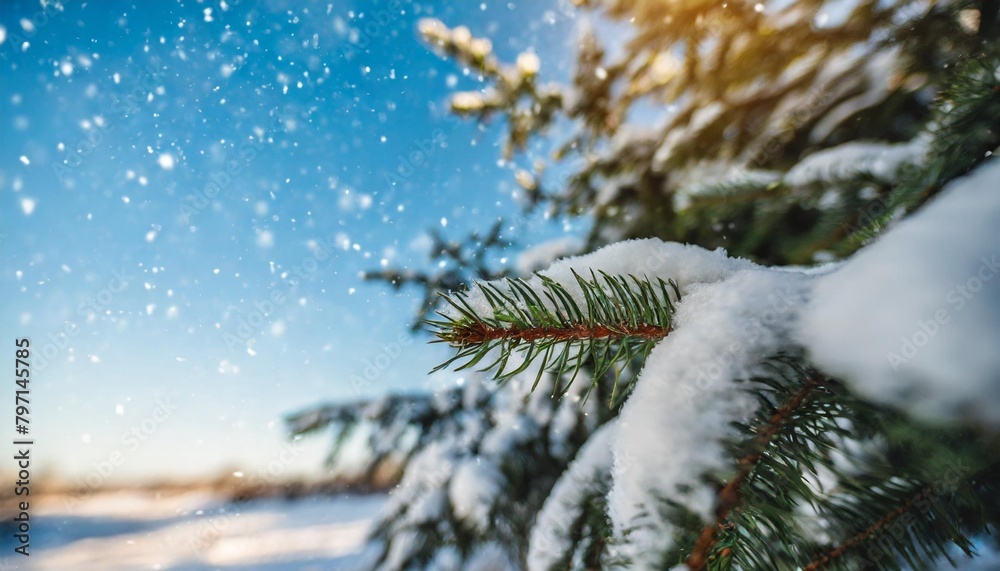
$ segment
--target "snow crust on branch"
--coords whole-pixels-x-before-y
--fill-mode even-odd
[[[803,305],[812,275],[802,272],[771,270],[756,266],[732,272],[715,282],[693,284],[677,306],[675,331],[661,342],[649,356],[635,388],[617,420],[618,429],[613,444],[615,458],[612,487],[609,496],[609,513],[617,534],[622,536],[627,528],[642,525],[632,530],[620,553],[631,560],[630,569],[651,569],[659,567],[663,552],[672,546],[671,526],[660,509],[662,499],[670,499],[708,523],[712,517],[717,490],[701,478],[706,473],[727,473],[732,462],[721,440],[737,434],[730,424],[747,421],[756,409],[757,402],[740,382],[763,371],[764,360],[789,347],[797,310]]]
[[[449,489],[449,495],[455,516],[460,520],[466,521],[481,532],[486,532],[490,525],[492,508],[497,501],[502,487],[502,476],[490,462],[477,457],[464,460],[459,466],[452,478]]]
[[[959,420],[967,415],[976,420],[1000,425],[1000,265],[1000,160],[991,159],[971,174],[951,182],[941,194],[908,219],[902,221],[835,271],[817,281],[810,305],[803,311],[798,337],[814,363],[828,373],[845,381],[859,394],[879,402],[902,407],[923,417],[941,420]]]
[[[507,524],[498,515],[504,502],[509,502],[511,489],[520,483],[508,480],[502,469],[504,461],[525,454],[524,447],[548,449],[550,461],[566,464],[576,452],[579,437],[596,431],[598,401],[592,399],[582,405],[582,394],[588,388],[585,383],[573,384],[561,400],[552,399],[554,376],[545,374],[534,392],[535,372],[528,372],[511,378],[501,391],[481,375],[468,375],[459,394],[450,391],[442,410],[448,421],[430,429],[434,435],[411,456],[399,484],[391,492],[373,528],[375,532],[361,558],[361,568],[388,571],[412,568],[413,557],[430,557],[421,569],[439,571],[496,570],[517,569],[517,557],[503,533]],[[430,541],[427,533],[470,533],[485,540],[475,542],[469,550],[458,550],[452,545],[436,545],[429,554],[420,553]]]
[[[855,179],[860,175],[867,175],[879,181],[891,183],[896,180],[899,171],[903,165],[920,160],[929,151],[930,133],[923,133],[909,142],[896,144],[851,142],[817,152],[793,166],[784,177],[784,183],[794,186],[805,186],[810,184],[827,183]]]
[[[606,480],[612,465],[611,439],[615,427],[615,423],[607,423],[597,430],[587,441],[551,491],[532,529],[527,560],[528,571],[548,571],[561,562],[565,556],[572,548],[572,526],[584,512],[583,500],[588,493],[607,486]]]

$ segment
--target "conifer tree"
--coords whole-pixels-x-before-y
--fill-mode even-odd
[[[501,116],[507,129],[506,155],[524,157],[532,166],[516,174],[531,207],[594,219],[585,254],[531,275],[511,276],[489,269],[484,251],[502,243],[498,229],[463,246],[438,239],[434,255],[450,256],[463,269],[437,275],[381,270],[368,277],[425,287],[427,328],[455,351],[443,368],[463,371],[466,386],[432,395],[391,396],[363,407],[355,404],[317,408],[289,419],[294,434],[333,426],[338,435],[330,460],[335,466],[348,441],[360,438],[371,448],[369,471],[390,460],[403,471],[369,543],[365,564],[369,569],[930,569],[989,550],[1000,518],[1000,384],[1000,365],[980,337],[1000,334],[998,282],[980,281],[981,295],[958,299],[979,309],[947,313],[953,324],[926,321],[927,299],[952,278],[988,266],[998,220],[1000,120],[1000,63],[995,4],[981,3],[856,2],[837,11],[820,1],[800,0],[780,5],[649,0],[578,1],[583,11],[633,26],[622,56],[612,61],[595,31],[583,33],[572,87],[545,83],[542,62],[525,52],[512,65],[498,62],[487,40],[434,20],[423,21],[419,30],[433,48],[482,74],[487,84],[481,91],[454,94],[452,111],[479,120]],[[562,117],[578,127],[550,158],[532,157],[528,143]],[[898,355],[849,350],[852,338],[890,345],[878,333],[901,328],[906,335]],[[550,188],[543,162],[583,159],[566,186]],[[879,280],[876,261],[904,259],[905,281]],[[903,285],[883,294],[897,313],[864,302],[884,281]],[[636,126],[643,107],[665,110],[654,128]],[[842,260],[844,264],[815,269],[768,267]],[[861,316],[846,326],[838,315]]]

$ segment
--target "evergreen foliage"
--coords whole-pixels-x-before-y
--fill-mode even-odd
[[[516,277],[488,265],[488,249],[505,246],[497,227],[460,245],[433,234],[432,259],[451,261],[437,274],[388,269],[370,274],[395,286],[414,282],[426,291],[421,315],[434,335],[456,351],[441,367],[480,368],[499,382],[468,372],[465,386],[433,395],[391,396],[372,404],[327,405],[289,418],[293,434],[335,427],[331,465],[337,465],[348,441],[360,438],[373,453],[364,468],[369,475],[386,462],[404,468],[387,510],[373,532],[366,565],[370,569],[517,569],[686,568],[719,570],[928,569],[973,555],[991,542],[1000,522],[1000,457],[995,427],[958,422],[932,423],[862,398],[811,364],[803,348],[788,342],[778,353],[752,356],[763,366],[735,383],[756,404],[750,415],[719,428],[729,468],[696,474],[715,494],[709,518],[677,497],[660,497],[649,513],[624,527],[614,523],[608,497],[615,477],[644,460],[610,453],[611,432],[651,352],[672,334],[684,284],[641,272],[573,271],[570,280],[546,272]],[[482,74],[486,88],[453,96],[452,111],[479,120],[504,118],[507,158],[522,152],[532,168],[515,174],[533,208],[593,218],[587,251],[622,239],[652,237],[716,248],[765,264],[809,264],[848,257],[926,202],[952,180],[975,169],[1000,149],[1000,48],[995,3],[856,2],[847,17],[823,23],[823,1],[797,0],[776,9],[748,2],[609,0],[576,2],[585,10],[632,27],[619,59],[611,59],[596,30],[583,31],[572,86],[543,83],[539,58],[526,52],[513,65],[497,61],[489,41],[430,19],[419,30],[433,48]],[[562,118],[576,129],[551,157],[535,157],[529,142]],[[652,561],[636,561],[628,545],[665,521],[671,525]],[[583,160],[566,184],[549,190],[545,161]]]
[[[466,360],[456,370],[473,367],[490,354],[499,354],[498,359],[481,370],[496,370],[495,379],[508,380],[536,364],[537,371],[532,391],[547,370],[559,375],[573,371],[565,383],[571,385],[584,365],[593,370],[593,385],[610,372],[613,376],[612,407],[617,406],[626,391],[617,390],[622,368],[613,368],[619,363],[642,363],[655,343],[669,333],[674,302],[679,300],[680,293],[675,283],[609,275],[601,271],[600,278],[592,272],[590,281],[573,272],[584,302],[579,305],[561,284],[541,274],[536,274],[541,286],[538,291],[522,279],[506,279],[504,287],[491,283],[483,283],[480,288],[489,306],[487,313],[476,312],[461,292],[444,298],[454,312],[442,315],[445,319],[428,322],[438,339],[458,349],[456,355],[435,369],[440,370],[457,361]],[[514,354],[520,355],[521,363],[515,366],[507,365]],[[555,387],[555,396],[561,396],[567,390]]]
[[[429,272],[383,268],[367,272],[364,276],[366,280],[386,282],[394,288],[399,289],[406,285],[419,285],[423,290],[424,298],[413,326],[414,331],[419,328],[421,321],[432,316],[438,300],[438,291],[457,291],[472,280],[491,280],[507,277],[507,269],[494,267],[488,254],[493,250],[500,250],[512,246],[513,242],[502,237],[503,220],[499,220],[483,235],[476,230],[462,241],[448,240],[435,228],[428,229],[428,234],[431,240],[429,265],[435,269]]]

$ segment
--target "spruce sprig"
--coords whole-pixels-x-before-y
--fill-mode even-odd
[[[456,354],[433,370],[437,371],[459,362],[456,371],[478,366],[489,354],[497,357],[479,370],[494,371],[493,378],[503,381],[526,370],[536,359],[540,361],[532,391],[546,370],[559,374],[573,372],[566,384],[555,383],[555,394],[565,393],[585,365],[593,369],[592,383],[611,371],[614,375],[611,407],[619,404],[627,392],[618,389],[618,382],[625,365],[635,360],[643,360],[655,344],[670,332],[675,303],[680,297],[679,288],[673,280],[640,278],[633,275],[617,276],[591,271],[589,280],[572,271],[580,292],[575,296],[562,284],[544,275],[536,274],[541,284],[533,284],[521,279],[507,279],[502,282],[479,282],[476,286],[489,306],[490,312],[477,311],[469,301],[469,291],[441,296],[454,311],[451,315],[438,312],[444,319],[426,321],[439,342],[445,342],[457,349]],[[510,360],[516,351],[522,359]]]
[[[888,197],[880,215],[859,231],[853,239],[863,241],[879,234],[898,214],[898,209],[912,210],[954,178],[964,175],[991,156],[1000,142],[1000,131],[995,127],[1000,111],[1000,78],[996,75],[1000,65],[1000,54],[978,58],[968,58],[956,66],[934,108],[934,124],[929,155],[919,164],[910,165],[902,174],[901,179]]]

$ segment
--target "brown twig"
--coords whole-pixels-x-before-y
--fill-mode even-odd
[[[926,487],[909,499],[902,505],[877,521],[861,532],[846,541],[822,557],[803,567],[801,571],[817,571],[828,563],[844,554],[850,549],[863,542],[881,530],[912,507],[914,503],[933,491],[930,487]]]
[[[482,322],[461,325],[441,338],[454,346],[478,345],[497,340],[510,340],[533,341],[541,339],[548,339],[556,341],[566,341],[605,338],[623,338],[628,337],[654,340],[664,338],[670,331],[670,327],[660,327],[646,324],[613,326],[578,324],[562,327],[507,328],[501,327],[494,327]]]
[[[822,382],[811,377],[806,380],[805,385],[782,405],[759,431],[754,439],[753,451],[738,461],[738,472],[719,492],[716,508],[716,521],[703,529],[686,561],[686,565],[692,570],[699,571],[706,568],[708,557],[717,540],[718,529],[724,525],[733,509],[738,507],[742,499],[742,486],[762,457],[772,437],[776,434],[791,415]]]

